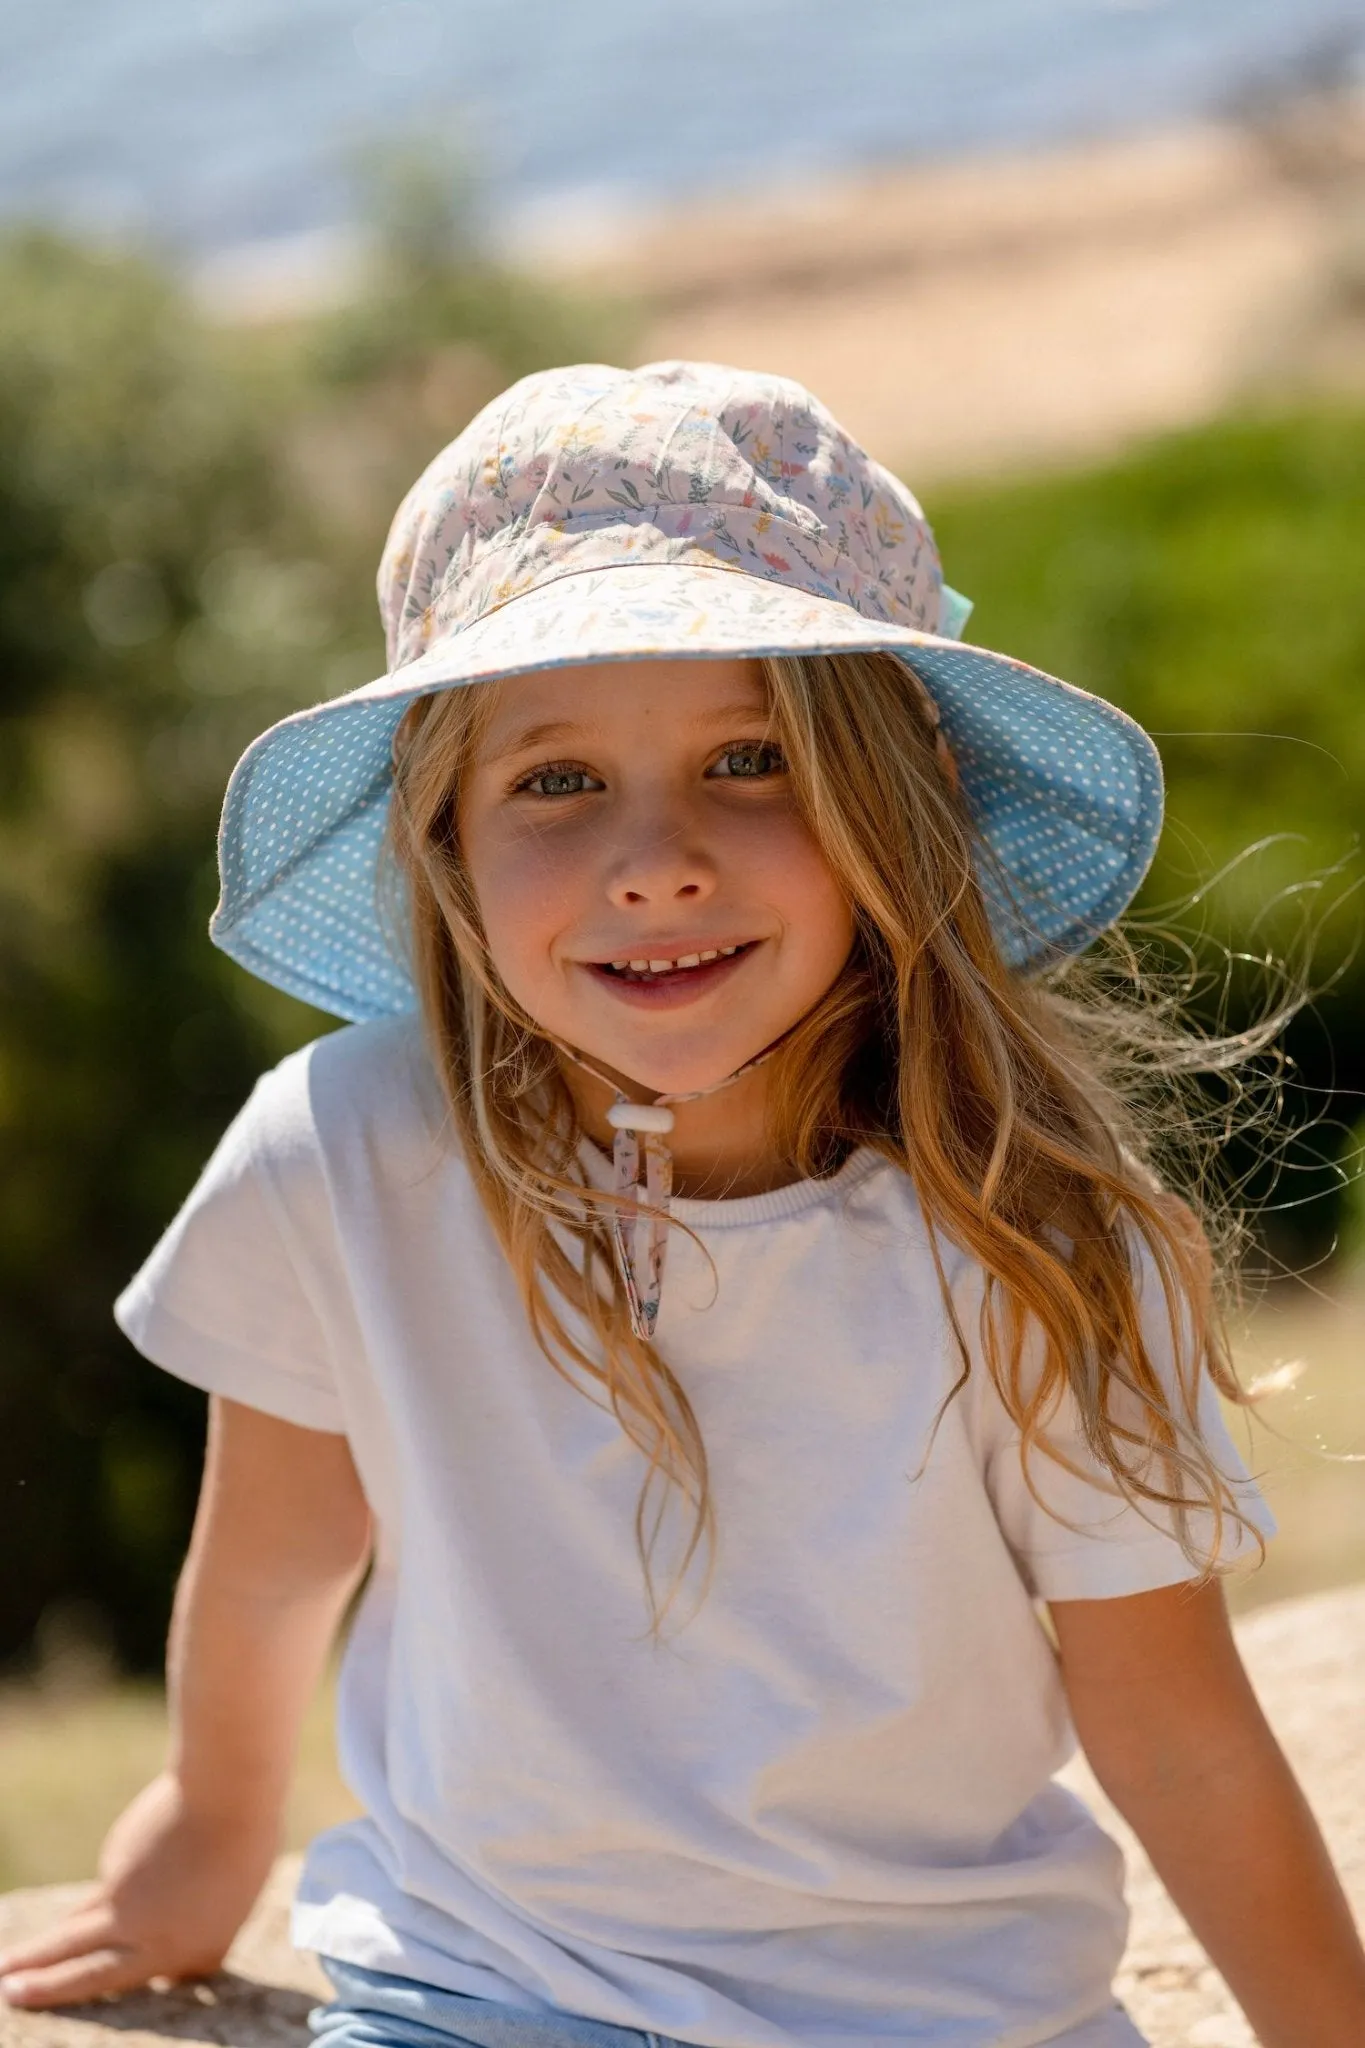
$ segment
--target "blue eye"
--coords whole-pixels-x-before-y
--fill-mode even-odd
[[[516,790],[547,798],[567,797],[583,793],[589,788],[601,789],[604,785],[586,770],[571,764],[546,764],[516,784]]]
[[[779,747],[772,743],[746,742],[727,748],[710,770],[711,774],[730,779],[763,779],[784,771],[786,763]]]

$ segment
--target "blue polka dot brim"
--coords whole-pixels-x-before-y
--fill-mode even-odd
[[[1002,654],[952,638],[962,605],[943,584],[931,534],[911,493],[854,444],[802,386],[717,365],[664,363],[629,372],[595,364],[528,377],[479,415],[421,477],[397,514],[379,575],[391,666],[376,682],[283,719],[249,746],[229,781],[220,834],[221,898],[210,928],[216,944],[264,980],[330,1013],[359,1022],[415,1009],[401,896],[383,861],[394,730],[416,696],[554,667],[661,656],[732,657],[883,649],[900,656],[930,695],[983,845],[977,872],[1002,957],[1012,969],[1032,973],[1082,950],[1126,908],[1149,866],[1160,832],[1163,780],[1153,741],[1118,708]]]

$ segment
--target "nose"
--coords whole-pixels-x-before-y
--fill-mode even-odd
[[[688,809],[657,799],[640,805],[630,818],[619,818],[606,875],[607,896],[615,907],[667,909],[676,905],[694,907],[709,899],[717,884],[717,865]]]

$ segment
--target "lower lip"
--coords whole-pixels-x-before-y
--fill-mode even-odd
[[[681,1007],[710,993],[734,973],[757,949],[759,942],[752,942],[734,954],[688,969],[678,969],[653,981],[631,980],[591,963],[583,963],[597,985],[632,1006],[648,1009]]]

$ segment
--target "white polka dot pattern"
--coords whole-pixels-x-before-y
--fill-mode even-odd
[[[593,366],[526,379],[488,409],[432,464],[399,510],[381,568],[381,605],[398,666],[372,684],[279,722],[249,747],[230,780],[220,835],[221,900],[211,928],[215,941],[252,972],[321,1008],[358,1021],[412,1010],[416,999],[405,956],[403,903],[382,900],[379,855],[389,797],[391,736],[406,706],[420,693],[542,668],[655,655],[712,656],[880,648],[900,654],[932,695],[985,847],[979,875],[1004,959],[1022,971],[1078,951],[1121,912],[1141,881],[1156,845],[1163,803],[1159,760],[1150,738],[1117,708],[1008,658],[925,629],[957,601],[942,586],[932,539],[910,494],[857,447],[799,385],[710,365],[664,364],[629,373]],[[731,549],[695,537],[712,488],[724,496]],[[792,531],[755,565],[752,555],[781,514]],[[551,487],[573,501],[557,518]],[[575,503],[595,516],[575,526]]]

